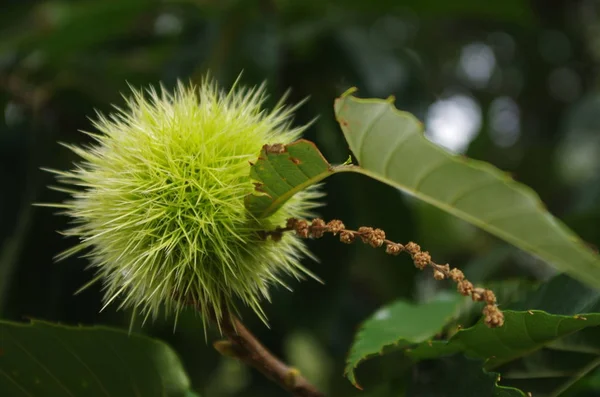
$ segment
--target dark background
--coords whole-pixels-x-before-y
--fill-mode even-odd
[[[0,317],[20,321],[30,317],[70,324],[103,324],[126,328],[130,314],[109,308],[100,314],[101,292],[96,286],[75,297],[72,293],[93,276],[82,259],[55,264],[52,256],[73,244],[55,232],[64,229],[67,221],[49,209],[31,207],[32,202],[59,202],[65,196],[47,189],[53,178],[39,167],[68,168],[75,158],[56,142],[83,143],[86,137],[77,130],[88,129],[95,110],[109,111],[111,104],[120,105],[128,83],[137,87],[162,82],[169,88],[180,79],[198,82],[208,70],[226,87],[243,71],[242,83],[252,85],[267,80],[273,103],[288,87],[292,89],[291,102],[311,97],[296,115],[298,124],[320,117],[307,133],[331,162],[343,162],[350,152],[333,117],[333,99],[351,86],[357,86],[361,97],[385,97],[394,94],[398,107],[415,113],[427,126],[427,136],[455,152],[493,163],[536,190],[550,209],[592,245],[600,245],[600,100],[598,81],[600,54],[600,2],[592,0],[487,1],[473,0],[300,0],[230,1],[188,0],[155,1],[125,0],[49,1],[2,1],[0,17]],[[406,257],[393,258],[363,245],[347,246],[328,238],[308,243],[321,262],[305,264],[327,282],[323,285],[310,281],[294,285],[294,294],[282,289],[273,292],[273,304],[265,306],[272,329],[268,329],[247,312],[245,322],[270,347],[334,397],[359,394],[342,375],[345,356],[358,325],[379,306],[399,298],[421,301],[439,288],[451,288],[417,272]],[[462,268],[473,281],[518,279],[534,282],[552,274],[545,265],[466,224],[362,176],[341,174],[326,181],[327,205],[321,212],[326,219],[340,218],[350,227],[371,225],[383,228],[394,241],[417,241],[437,259]],[[284,393],[259,375],[216,353],[205,341],[200,318],[186,312],[174,333],[172,317],[135,329],[164,339],[178,351],[197,391],[204,396],[280,396]],[[427,365],[402,373],[402,363],[393,357],[366,363],[357,375],[366,389],[383,379],[404,378],[403,386],[414,381],[416,371],[428,371]]]

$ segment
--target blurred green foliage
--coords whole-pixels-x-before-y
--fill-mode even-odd
[[[0,234],[0,318],[20,321],[28,317],[71,324],[100,324],[127,328],[129,315],[108,309],[100,314],[100,285],[74,297],[72,293],[93,276],[82,259],[55,264],[52,257],[72,244],[55,232],[66,227],[66,219],[30,203],[61,201],[65,195],[45,188],[54,181],[38,167],[67,168],[75,158],[56,142],[85,143],[86,137],[77,131],[91,129],[88,117],[123,103],[120,94],[135,86],[161,83],[171,88],[178,79],[197,81],[208,71],[228,86],[243,69],[243,84],[257,84],[266,79],[274,100],[291,87],[291,102],[311,97],[298,113],[298,123],[320,117],[307,134],[331,162],[344,162],[350,152],[333,117],[333,99],[351,86],[357,86],[362,96],[396,97],[396,106],[413,113],[426,123],[428,137],[452,150],[493,163],[536,190],[550,209],[593,246],[600,246],[600,103],[597,66],[600,61],[600,3],[596,0],[512,0],[485,2],[473,0],[372,0],[247,1],[173,0],[158,1],[126,0],[43,1],[4,0],[0,17]],[[305,264],[327,282],[293,284],[295,291],[275,290],[267,313],[271,321],[269,330],[248,312],[243,320],[269,348],[300,369],[331,396],[423,395],[431,396],[454,395],[446,389],[422,389],[443,369],[463,364],[423,362],[407,373],[403,357],[392,355],[366,362],[356,373],[366,391],[359,392],[343,377],[345,358],[357,327],[380,306],[399,298],[421,302],[447,286],[415,270],[408,258],[394,258],[364,246],[344,246],[326,238],[309,243],[320,262]],[[394,189],[359,175],[341,174],[327,180],[323,218],[340,218],[350,226],[371,225],[383,228],[394,241],[417,241],[436,258],[462,268],[480,283],[519,279],[523,288],[553,275],[549,267],[448,215],[402,195]],[[251,370],[218,355],[204,339],[201,320],[192,312],[183,315],[174,331],[171,319],[162,319],[135,329],[167,341],[179,353],[195,390],[204,396],[282,396],[279,388]],[[600,377],[592,374],[574,386],[572,395],[596,395]],[[474,319],[466,315],[463,325],[470,325]]]

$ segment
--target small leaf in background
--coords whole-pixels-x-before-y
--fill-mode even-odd
[[[363,324],[356,336],[347,359],[345,372],[348,378],[355,386],[360,387],[355,377],[354,370],[360,362],[372,356],[382,354],[386,347],[402,348],[414,344],[428,341],[441,331],[448,322],[456,313],[462,297],[457,294],[440,294],[432,301],[420,304],[414,304],[403,301],[398,301],[381,308]]]
[[[37,321],[27,324],[0,321],[0,388],[0,395],[13,397],[116,396],[143,396],[188,397],[197,396],[191,392],[189,379],[175,352],[164,343],[144,336],[132,334],[119,330],[102,327],[70,327]]]
[[[322,180],[333,173],[333,169],[313,143],[305,140],[300,140],[288,145],[265,145],[256,163],[252,165],[250,173],[251,178],[256,181],[256,193],[247,196],[246,206],[251,213],[260,218],[266,217],[273,213],[296,193]]]
[[[350,169],[395,187],[474,225],[538,257],[559,269],[594,287],[600,287],[600,258],[580,238],[546,210],[536,193],[526,186],[518,183],[490,164],[453,155],[438,147],[426,139],[423,133],[423,124],[412,114],[396,110],[391,99],[362,99],[352,96],[352,88],[335,101],[335,114],[350,147],[361,166]]]

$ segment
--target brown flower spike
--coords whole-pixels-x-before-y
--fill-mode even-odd
[[[433,269],[433,277],[437,280],[450,279],[456,283],[458,292],[465,296],[470,296],[474,302],[484,301],[486,305],[483,310],[485,324],[491,328],[503,326],[505,317],[498,307],[495,294],[490,290],[482,288],[475,288],[471,282],[466,279],[462,271],[456,268],[450,268],[449,264],[441,265],[434,263],[428,251],[422,251],[420,246],[414,242],[410,242],[405,245],[393,242],[387,239],[384,231],[380,229],[374,229],[370,227],[360,227],[357,231],[346,229],[344,224],[338,220],[333,220],[327,223],[320,218],[313,219],[310,225],[307,221],[289,218],[285,228],[279,228],[266,234],[275,239],[280,238],[282,233],[286,231],[294,231],[299,237],[306,238],[310,237],[319,238],[326,233],[339,234],[340,241],[347,244],[352,244],[358,238],[364,243],[377,248],[385,245],[385,253],[392,255],[397,255],[404,251],[410,254],[416,267],[421,270],[429,266]]]

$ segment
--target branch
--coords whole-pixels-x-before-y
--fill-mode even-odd
[[[300,374],[298,370],[288,366],[275,356],[243,325],[239,319],[230,313],[224,313],[220,323],[220,328],[222,333],[228,340],[227,342],[221,341],[215,343],[215,347],[221,354],[232,356],[238,359],[247,365],[255,368],[268,378],[296,397],[322,397],[326,396]]]

